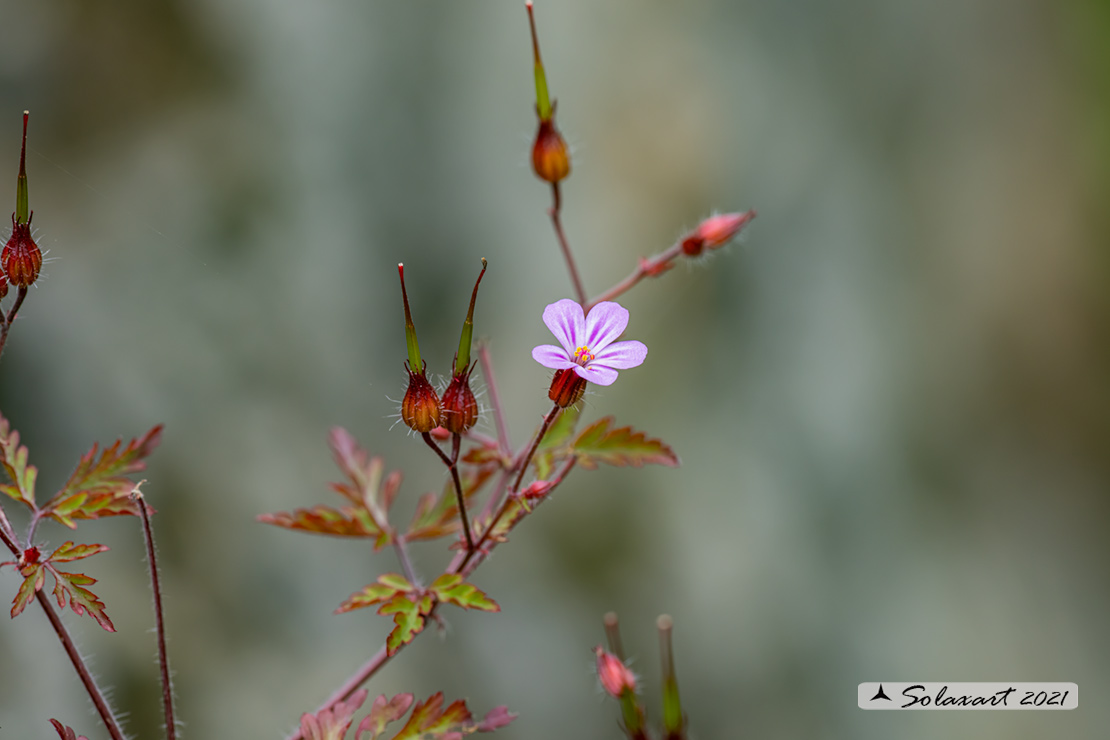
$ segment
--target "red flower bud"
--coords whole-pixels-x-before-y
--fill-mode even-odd
[[[617,656],[605,651],[601,646],[597,646],[594,650],[597,660],[597,668],[598,676],[605,691],[613,697],[619,699],[626,693],[636,693],[636,679],[634,674]]]
[[[17,222],[14,212],[11,220],[13,224],[12,235],[0,254],[0,264],[8,281],[13,285],[19,287],[27,287],[34,283],[38,276],[42,265],[42,257],[40,249],[32,238],[30,232],[30,219],[25,223]]]
[[[553,118],[546,120],[541,119],[532,151],[532,160],[533,168],[538,177],[550,183],[555,184],[568,176],[570,171],[570,162],[567,146],[562,136],[555,127]]]
[[[412,429],[421,434],[430,432],[440,424],[440,402],[435,390],[427,379],[423,368],[418,372],[414,372],[406,362],[406,368],[409,374],[409,385],[402,402],[401,413],[403,421]]]
[[[469,384],[469,378],[473,365],[463,373],[454,375],[442,398],[442,426],[454,434],[461,434],[476,424],[478,414],[478,405]]]
[[[756,214],[754,210],[741,213],[732,213],[713,216],[703,221],[694,232],[690,234],[683,240],[681,245],[683,253],[689,256],[698,256],[706,249],[716,249],[726,244],[733,239],[736,235]]]
[[[4,298],[8,292],[8,286],[6,276],[4,272],[0,270],[0,299]]]
[[[561,408],[566,408],[575,404],[582,398],[586,387],[587,381],[576,373],[573,368],[558,369],[553,377],[549,392],[549,399]]]

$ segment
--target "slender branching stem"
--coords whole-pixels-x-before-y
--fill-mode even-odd
[[[41,591],[35,593],[38,601],[59,638],[79,677],[86,689],[112,740],[124,740],[124,736],[118,723],[101,692],[79,653],[59,616],[51,604],[48,596]]]
[[[10,329],[22,304],[26,297],[28,290],[27,286],[20,286],[15,300],[6,317],[0,311],[0,355],[2,355]]]
[[[0,538],[15,554],[19,555],[18,538],[16,533],[10,522],[7,518],[2,508],[0,508]]]
[[[487,387],[496,425],[499,448],[504,455],[508,456],[511,452],[511,444],[504,409],[501,403],[488,345],[485,341],[480,341],[477,348],[478,358]]]
[[[384,645],[346,681],[317,709],[315,713],[333,708],[336,704],[347,699],[403,649],[406,644],[401,644],[391,657]],[[470,551],[465,553],[459,552],[448,568],[447,573],[460,574],[467,578],[485,559],[488,553],[478,552],[478,557],[472,557],[471,553],[477,551]],[[575,465],[576,459],[571,457],[550,481],[553,488],[560,484]],[[500,508],[496,518],[487,529],[480,543],[485,544],[493,528],[507,510],[509,498]],[[305,740],[298,728],[286,740]],[[426,618],[433,619],[439,603],[436,603]],[[496,545],[497,541],[490,541],[487,549],[492,550]]]
[[[662,252],[649,259],[641,259],[639,265],[629,276],[600,295],[584,304],[584,310],[588,313],[591,308],[600,302],[612,300],[631,289],[645,277],[659,274],[666,269],[665,265],[678,257],[682,253],[680,241]]]
[[[562,250],[579,303],[585,307],[588,297],[585,291],[561,223],[561,199],[559,183],[552,183],[554,205],[548,211],[559,243]]]
[[[9,549],[15,556],[19,557],[22,551],[19,545],[16,537],[14,533],[5,531],[4,527],[0,527],[0,539]]]
[[[420,586],[415,570],[407,549],[407,542],[405,535],[395,533],[392,539],[395,550],[405,576],[408,581],[415,586]]]
[[[465,535],[468,551],[473,551],[474,544],[461,483],[457,467],[457,462],[447,456],[426,431],[422,436],[426,444],[434,450],[448,468],[452,478],[459,508],[461,522]],[[454,452],[456,459],[460,442],[459,435],[453,435]]]
[[[173,703],[173,691],[168,662],[168,655],[166,643],[163,604],[152,530],[148,509],[143,496],[139,488],[145,480],[136,485],[130,496],[138,509],[141,520],[150,571],[151,586],[153,594],[159,662],[161,676],[163,708],[165,718],[166,740],[176,740],[176,726]]]
[[[544,419],[542,424],[523,460],[519,468],[517,477],[510,491],[511,493],[515,493],[519,491],[524,476],[528,468],[530,462],[535,452],[550,426],[562,408],[556,404]]]

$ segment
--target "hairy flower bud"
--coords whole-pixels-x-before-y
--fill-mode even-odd
[[[476,399],[470,387],[469,378],[473,365],[463,373],[454,375],[442,398],[442,426],[454,434],[460,434],[471,428],[476,423],[478,416],[478,407]]]
[[[553,119],[541,120],[539,126],[532,151],[532,162],[534,171],[539,178],[553,184],[557,183],[568,176],[570,171],[570,161],[566,143],[562,136],[556,128]]]
[[[734,238],[737,234],[756,214],[754,210],[741,213],[733,213],[716,215],[702,221],[696,230],[683,239],[681,246],[683,253],[689,256],[698,256],[706,249],[716,249],[726,244]]]
[[[13,227],[11,236],[0,254],[0,264],[8,281],[15,287],[28,287],[36,281],[42,265],[42,253],[30,234],[30,219],[25,223],[19,223],[13,213]]]
[[[555,371],[549,391],[549,399],[561,408],[566,408],[575,404],[582,398],[587,384],[586,380],[578,375],[571,367]]]
[[[440,402],[436,392],[426,377],[423,366],[419,372],[415,372],[406,364],[409,375],[409,386],[402,401],[401,412],[402,419],[407,426],[419,433],[427,433],[439,426],[441,413]]]
[[[604,650],[601,646],[597,646],[594,650],[597,660],[597,668],[598,676],[605,691],[613,697],[619,699],[626,693],[636,693],[636,678],[630,669],[615,655]]]

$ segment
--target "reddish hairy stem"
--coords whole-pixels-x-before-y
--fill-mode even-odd
[[[139,510],[150,569],[150,575],[156,621],[156,628],[164,714],[167,740],[176,740],[176,724],[174,716],[172,684],[169,670],[165,634],[164,613],[151,524],[145,500],[139,489],[140,483],[135,488],[131,495]]]
[[[488,344],[483,341],[479,341],[477,350],[479,361],[484,379],[485,378],[496,425],[499,448],[504,455],[508,456],[511,452],[511,445],[504,410],[501,403],[493,370]]]
[[[415,586],[419,586],[416,574],[406,546],[407,543],[404,535],[394,533],[392,540],[401,566],[408,581]]]
[[[0,312],[0,355],[2,355],[11,326],[27,294],[28,290],[27,286],[19,286],[18,293],[16,299],[6,317]]]
[[[367,681],[371,678],[394,657],[410,642],[400,645],[393,655],[389,655],[384,645],[346,681],[321,705],[316,709],[315,713],[333,708],[336,704],[349,698]],[[489,553],[479,553],[478,557],[472,559],[471,552],[457,554],[446,572],[452,574],[460,574],[467,578],[483,562]],[[575,465],[576,459],[570,458],[551,481],[553,488],[560,484]],[[479,543],[486,543],[488,536],[507,508],[508,497],[500,508],[497,516],[485,533]],[[300,729],[296,729],[286,740],[304,740]],[[435,603],[426,618],[434,618],[439,603]],[[491,542],[489,547],[490,551],[499,543]]]
[[[510,491],[510,495],[519,491],[520,486],[529,464],[535,452],[550,426],[558,414],[561,410],[560,406],[554,405],[552,409],[544,419],[539,431],[533,441],[519,468],[518,475]]]
[[[585,307],[588,299],[581,280],[561,223],[561,199],[559,183],[552,183],[554,206],[548,210],[559,243],[562,250],[579,303]]]
[[[421,435],[427,445],[433,449],[450,471],[455,489],[461,522],[464,530],[468,551],[473,551],[474,544],[460,479],[457,467],[457,458],[460,441],[459,435],[453,435],[453,449],[455,460],[450,459],[431,438],[430,433],[425,432]]]
[[[637,268],[626,278],[595,298],[584,304],[584,311],[588,312],[592,307],[603,301],[612,300],[632,288],[645,277],[655,274],[659,274],[658,270],[667,263],[672,261],[681,254],[681,241],[649,259],[641,259],[640,263]]]
[[[117,721],[75,646],[69,634],[60,618],[51,605],[49,599],[43,592],[39,591],[36,596],[54,630],[58,636],[80,679],[84,685],[104,724],[113,740],[124,740],[124,736]]]

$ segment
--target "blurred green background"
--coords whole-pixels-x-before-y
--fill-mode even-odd
[[[685,461],[681,469],[580,471],[474,578],[504,607],[496,616],[451,611],[447,639],[425,634],[372,682],[371,692],[468,697],[476,713],[504,703],[522,715],[500,738],[619,737],[617,708],[598,691],[589,648],[602,641],[601,613],[618,610],[652,716],[659,719],[655,616],[673,613],[681,691],[697,738],[1105,738],[1110,670],[1107,498],[1110,475],[1110,314],[1107,297],[1110,176],[1110,8],[1106,2],[818,2],[537,0],[537,20],[560,125],[574,147],[573,174],[565,186],[565,224],[589,291],[595,295],[715,210],[760,210],[739,246],[644,284],[622,299],[633,317],[627,334],[652,348],[647,363],[587,397],[587,419],[609,414],[669,441]],[[540,311],[571,290],[545,211],[550,195],[527,166],[534,121],[530,50],[523,2],[4,1],[0,61],[0,151],[13,208],[21,112],[30,108],[29,189],[39,243],[51,259],[21,313],[0,366],[0,406],[30,446],[44,496],[58,487],[87,447],[167,424],[144,489],[154,503],[180,715],[190,738],[280,738],[380,645],[390,623],[368,611],[332,617],[335,605],[396,562],[360,544],[288,533],[253,522],[256,514],[334,500],[327,430],[341,424],[406,475],[399,511],[445,480],[441,466],[390,418],[403,391],[404,332],[394,264],[406,262],[415,319],[431,370],[446,373],[480,256],[491,261],[477,309],[477,334],[489,336],[512,434],[519,445],[545,412],[548,372],[530,359],[531,346],[550,341]],[[87,564],[119,633],[65,616],[136,738],[161,736],[151,611],[137,522],[126,518],[84,524],[77,537],[113,548]],[[106,737],[52,632],[35,606],[0,628],[0,738],[51,738],[53,716],[95,739]],[[1077,681],[1081,708],[1069,713],[874,713],[855,708],[856,683],[875,680]],[[447,555],[441,542],[415,549],[425,573],[434,574]],[[0,572],[3,601],[16,593],[17,576]],[[50,524],[42,535],[55,546],[71,535]]]

